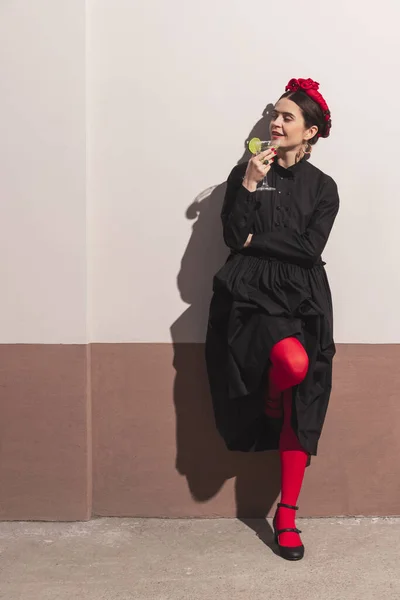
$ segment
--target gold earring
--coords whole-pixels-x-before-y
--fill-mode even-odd
[[[311,144],[307,141],[306,140],[304,152],[306,154],[311,154],[312,150],[312,148]]]

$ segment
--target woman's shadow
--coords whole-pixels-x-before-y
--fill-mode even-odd
[[[198,502],[206,502],[215,496],[228,479],[235,477],[236,505],[236,515],[256,532],[264,542],[272,547],[272,532],[265,519],[280,490],[279,456],[277,452],[240,453],[228,451],[216,430],[206,374],[203,342],[206,331],[213,276],[223,265],[228,255],[228,250],[223,242],[220,215],[226,187],[225,182],[199,194],[186,210],[186,218],[194,221],[193,232],[181,262],[181,267],[177,279],[178,288],[182,299],[190,306],[170,327],[174,348],[174,367],[176,371],[174,386],[174,398],[177,425],[176,429],[177,449],[176,467],[179,473],[186,476],[191,495]],[[244,153],[237,163],[241,163],[251,158],[247,148],[248,141],[254,136],[264,140],[268,133],[272,104],[268,104],[261,118],[252,129],[244,143]]]

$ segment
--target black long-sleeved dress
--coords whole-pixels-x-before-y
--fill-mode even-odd
[[[321,254],[326,244],[339,208],[339,200],[336,182],[304,159],[287,169],[274,162],[267,179],[277,190],[249,192],[241,183],[248,163],[237,165],[230,174],[221,215],[224,239],[231,252],[225,264],[214,277],[206,341],[206,362],[216,424],[229,450],[252,451],[278,449],[282,420],[267,418],[264,412],[270,352],[275,343],[289,336],[297,337],[304,346],[309,358],[309,368],[305,379],[293,391],[292,425],[303,448],[311,455],[316,455],[332,387],[332,361],[336,351],[333,336],[333,313],[331,293]],[[250,246],[243,248],[249,233],[254,233]]]

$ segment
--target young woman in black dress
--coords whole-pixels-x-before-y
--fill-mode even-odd
[[[334,180],[307,161],[319,137],[328,138],[331,126],[330,110],[319,91],[319,84],[310,79],[292,79],[274,108],[268,138],[279,142],[278,151],[270,149],[253,157],[249,162],[235,166],[229,176],[221,215],[224,239],[231,252],[225,264],[214,278],[206,342],[206,361],[216,423],[228,449],[243,451],[279,450],[281,466],[281,496],[273,521],[275,536],[281,556],[289,560],[298,560],[304,557],[304,547],[295,524],[295,513],[306,467],[311,455],[316,455],[332,388],[332,361],[336,351],[333,336],[333,313],[331,293],[321,254],[326,244],[339,208],[338,190]],[[258,191],[258,185],[266,175],[274,191]]]

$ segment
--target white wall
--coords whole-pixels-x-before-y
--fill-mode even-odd
[[[225,0],[199,2],[152,0],[87,0],[87,78],[85,82],[85,3],[78,0],[37,0],[30,2],[17,1],[0,3],[0,113],[2,137],[0,147],[1,215],[0,260],[0,342],[81,342],[86,340],[86,259],[89,264],[89,339],[102,342],[165,342],[174,341],[203,341],[212,274],[222,264],[227,250],[222,246],[218,212],[223,190],[218,186],[210,196],[208,189],[221,184],[243,152],[244,142],[267,105],[278,98],[290,77],[310,77],[318,80],[333,112],[332,136],[317,145],[312,160],[337,180],[341,196],[341,210],[324,256],[334,296],[336,341],[341,342],[400,342],[397,302],[400,291],[398,225],[400,221],[396,165],[400,123],[398,115],[400,44],[397,30],[400,14],[398,2],[384,0],[372,8],[360,0],[325,3],[315,0],[305,3]],[[85,83],[87,92],[88,171],[85,179]],[[85,248],[85,186],[87,182],[89,248]]]
[[[85,5],[81,0],[34,0],[15,0],[0,3],[0,248],[0,343],[69,343],[86,342],[85,155]]]
[[[400,342],[400,326],[397,303],[400,294],[399,243],[400,204],[398,196],[397,150],[400,128],[398,114],[400,51],[398,31],[400,8],[397,2],[384,0],[377,7],[358,0],[323,3],[317,0],[271,3],[260,0],[249,2],[227,0],[195,2],[154,0],[138,2],[101,0],[89,3],[91,102],[89,115],[92,151],[90,156],[93,250],[92,277],[93,305],[92,336],[97,341],[169,342],[171,323],[176,341],[202,341],[209,288],[186,291],[185,297],[198,305],[193,312],[180,298],[175,281],[194,223],[185,217],[186,210],[200,192],[223,181],[241,155],[244,141],[268,103],[276,101],[290,77],[311,77],[318,80],[333,112],[332,137],[320,142],[313,155],[314,163],[337,179],[341,196],[341,210],[324,256],[334,297],[336,341],[341,342]],[[201,244],[207,239],[205,222],[188,266],[201,272],[215,266],[208,252],[202,260]],[[208,279],[200,275],[201,285]],[[204,204],[206,213],[214,212]]]

